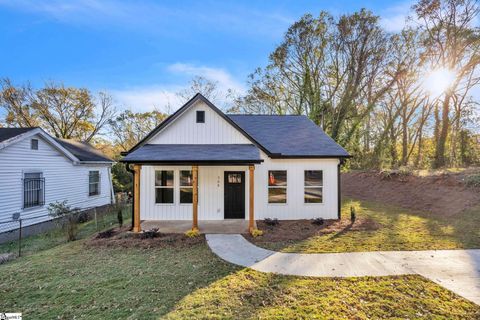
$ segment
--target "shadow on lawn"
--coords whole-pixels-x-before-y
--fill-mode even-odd
[[[297,277],[262,273],[247,269],[242,269],[228,275],[204,287],[194,291],[177,302],[174,308],[164,317],[168,319],[211,319],[215,318],[238,319],[282,319],[335,318],[349,319],[410,318],[420,317],[418,311],[422,310],[422,316],[429,318],[474,318],[480,314],[480,308],[418,275],[379,277],[333,278]]]
[[[340,221],[331,221],[323,227],[314,232],[295,232],[295,238],[289,240],[288,235],[283,237],[277,234],[282,232],[282,228],[272,228],[266,231],[263,237],[253,239],[248,236],[249,240],[260,246],[277,251],[314,253],[321,252],[381,251],[400,250],[420,250],[441,249],[480,248],[480,206],[469,209],[459,214],[448,216],[443,216],[425,212],[415,212],[411,210],[370,202],[347,199],[343,202],[342,211],[342,217],[349,217],[350,206],[355,206],[357,213],[357,220],[353,224],[348,218],[344,218]]]

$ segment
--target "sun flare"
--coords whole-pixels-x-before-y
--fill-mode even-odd
[[[446,68],[440,68],[431,71],[424,77],[423,85],[426,90],[430,95],[435,96],[439,96],[446,92],[452,85],[454,81],[456,76],[455,72]]]

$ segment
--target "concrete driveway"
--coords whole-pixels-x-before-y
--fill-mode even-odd
[[[287,253],[276,252],[257,247],[238,234],[207,234],[206,238],[211,250],[221,258],[229,262],[263,272],[270,272],[289,275],[327,277],[389,276],[390,275],[419,274],[471,301],[480,305],[480,250],[440,250],[418,251],[389,251],[315,254]]]

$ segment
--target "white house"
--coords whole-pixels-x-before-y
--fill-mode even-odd
[[[25,226],[39,223],[50,219],[47,208],[50,203],[67,200],[68,204],[77,208],[88,208],[106,205],[114,201],[111,177],[111,168],[113,161],[105,156],[88,144],[53,138],[40,128],[0,128],[0,232],[11,230],[17,225],[3,222],[21,218]]]
[[[192,220],[194,229],[198,227],[198,220],[246,219],[250,221],[249,226],[253,228],[255,219],[276,218],[285,220],[318,218],[337,219],[340,214],[340,184],[339,175],[341,162],[350,155],[305,116],[249,115],[226,115],[199,93],[163,122],[127,153],[122,161],[130,165],[135,174],[134,185],[134,231],[141,231],[141,221],[156,220]]]

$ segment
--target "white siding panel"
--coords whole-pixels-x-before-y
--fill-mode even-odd
[[[336,219],[338,212],[337,183],[337,171],[338,159],[270,159],[262,154],[265,159],[264,163],[255,166],[255,219],[276,218],[283,220],[308,219],[321,217],[327,219]],[[192,205],[179,204],[179,170],[191,170],[190,166],[143,166],[141,174],[141,220],[192,220]],[[247,166],[200,166],[198,179],[199,187],[199,220],[224,220],[224,171],[245,171],[245,220],[249,215],[249,176]],[[155,204],[154,170],[174,170],[174,204]],[[287,170],[287,204],[268,204],[268,170]],[[323,204],[304,204],[304,170],[323,170]]]
[[[0,221],[10,221],[14,213],[20,213],[21,218],[26,219],[49,214],[47,208],[49,203],[67,200],[72,207],[85,208],[109,204],[111,200],[109,173],[110,165],[75,165],[39,136],[32,136],[39,140],[39,150],[30,150],[30,139],[25,139],[0,150]],[[45,182],[45,206],[23,209],[23,173],[31,171],[42,172]],[[99,170],[101,179],[100,195],[89,197],[88,192],[88,170]],[[49,219],[45,218],[26,220],[25,225],[37,223]]]
[[[203,102],[199,101],[169,125],[156,135],[150,139],[147,143],[152,144],[249,144],[252,142],[213,110]],[[205,123],[196,123],[196,110],[205,111]]]
[[[338,214],[337,181],[337,171],[338,159],[270,159],[264,155],[264,163],[255,167],[255,215],[257,219],[272,218],[277,218],[281,220],[309,219],[321,217],[327,219],[336,219]],[[287,204],[268,204],[268,170],[287,170]],[[304,170],[323,170],[323,203],[304,203]]]
[[[141,173],[141,185],[140,189],[141,197],[141,220],[192,220],[193,213],[191,204],[179,204],[179,170],[191,170],[190,166],[143,166]],[[199,193],[198,212],[198,216],[199,220],[224,220],[224,171],[245,171],[245,176],[246,195],[245,204],[246,211],[245,214],[248,219],[248,167],[244,166],[221,167],[219,166],[200,166],[198,176],[198,189]],[[155,191],[154,182],[155,170],[174,170],[174,204],[155,204]]]

